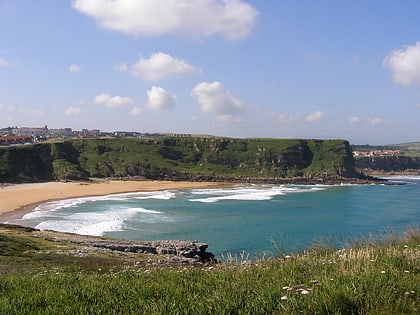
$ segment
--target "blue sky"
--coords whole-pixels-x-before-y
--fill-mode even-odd
[[[341,138],[356,144],[385,144],[420,141],[420,0],[393,1],[389,0],[320,1],[180,0],[0,0],[0,127],[15,126],[38,127],[47,124],[49,128],[70,127],[77,130],[84,128],[108,131],[173,132],[239,137],[311,138]]]

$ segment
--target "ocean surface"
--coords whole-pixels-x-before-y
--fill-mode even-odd
[[[255,257],[279,253],[279,249],[284,253],[298,252],[323,239],[338,247],[345,246],[351,240],[371,234],[377,237],[390,232],[399,233],[410,227],[420,228],[420,176],[415,176],[390,177],[389,179],[399,185],[337,185],[333,186],[313,185],[239,185],[231,188],[175,190],[120,194],[97,197],[79,198],[46,203],[37,207],[34,212],[28,213],[21,219],[9,222],[38,228],[83,234],[138,240],[178,239],[195,240],[209,244],[208,251],[219,257],[226,254],[238,255],[242,253]]]

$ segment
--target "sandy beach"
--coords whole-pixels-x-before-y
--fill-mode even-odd
[[[52,200],[65,199],[79,197],[106,195],[110,194],[131,192],[152,191],[172,189],[206,188],[209,187],[220,187],[224,183],[198,182],[183,182],[161,181],[124,181],[110,180],[112,181],[90,182],[56,182],[36,183],[9,185],[3,185],[0,189],[0,222],[5,222],[11,219],[16,219],[33,210],[38,204]]]

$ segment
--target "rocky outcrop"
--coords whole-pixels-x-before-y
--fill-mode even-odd
[[[213,254],[209,252],[206,252],[208,245],[197,241],[177,240],[138,241],[121,240],[100,238],[80,235],[63,233],[48,231],[39,231],[48,240],[73,243],[89,247],[113,251],[157,255],[162,255],[168,258],[170,263],[183,264],[200,264],[216,261]]]
[[[113,241],[108,240],[96,241],[81,242],[85,245],[117,251],[142,253],[149,254],[153,254],[170,256],[173,262],[193,264],[200,263],[209,262],[214,260],[214,254],[205,251],[208,247],[208,244],[192,241],[178,240],[145,241],[141,242]]]

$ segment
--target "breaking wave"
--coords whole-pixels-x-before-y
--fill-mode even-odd
[[[206,195],[206,198],[190,198],[189,201],[196,202],[210,203],[225,200],[261,201],[269,200],[277,196],[295,193],[313,192],[316,191],[325,190],[327,186],[290,186],[283,185],[279,186],[263,186],[241,187],[230,189],[212,189],[194,190],[190,193],[193,195]]]

